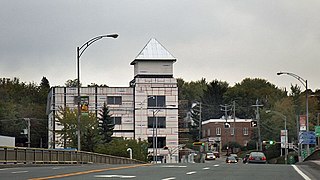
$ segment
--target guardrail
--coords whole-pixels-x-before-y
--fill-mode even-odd
[[[316,150],[302,161],[306,162],[304,161],[315,160],[320,160],[320,149],[316,149]]]
[[[94,163],[117,164],[142,164],[147,162],[145,162],[127,158],[95,153],[82,151],[70,150],[41,149],[35,148],[11,147],[0,146],[0,163],[3,164],[83,164]]]

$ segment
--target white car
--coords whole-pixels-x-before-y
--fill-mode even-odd
[[[216,159],[216,155],[215,157],[214,153],[206,153],[206,155],[205,159],[208,160],[215,160]]]

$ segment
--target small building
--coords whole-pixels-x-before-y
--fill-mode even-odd
[[[255,127],[251,127],[251,123],[252,119],[234,119],[228,118],[227,120],[223,117],[220,119],[210,119],[202,122],[202,133],[203,141],[204,141],[208,142],[213,150],[219,151],[226,145],[231,142],[235,142],[241,145],[242,146],[247,146],[247,143],[252,139],[253,135],[253,128]]]
[[[176,60],[156,39],[152,38],[146,45],[138,55],[131,63],[134,67],[134,79],[129,83],[129,87],[80,87],[81,102],[86,104],[86,110],[98,115],[104,103],[108,106],[115,125],[113,137],[122,137],[136,139],[146,140],[152,145],[148,148],[149,154],[156,156],[161,159],[170,157],[170,162],[178,162],[178,151],[173,152],[172,150],[179,148],[178,143],[178,90],[177,81],[173,76],[173,65]],[[65,147],[65,143],[57,132],[63,128],[56,123],[59,107],[77,109],[77,87],[52,87],[49,93],[47,107],[49,135],[49,148],[61,148]]]

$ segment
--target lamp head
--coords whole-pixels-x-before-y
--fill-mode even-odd
[[[283,73],[282,72],[278,72],[277,75],[282,75]]]
[[[116,38],[120,35],[117,34],[111,34],[109,35],[106,36],[108,37]]]
[[[271,112],[271,110],[267,110],[264,112],[269,113]]]

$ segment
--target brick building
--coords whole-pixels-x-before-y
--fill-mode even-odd
[[[242,146],[246,146],[248,142],[252,139],[253,135],[253,131],[254,127],[251,127],[251,123],[252,119],[235,119],[228,118],[226,121],[224,117],[220,118],[222,119],[210,119],[202,122],[202,133],[203,141],[207,141],[211,145],[212,145],[213,150],[220,151],[222,147],[226,145],[229,142],[236,142]]]

